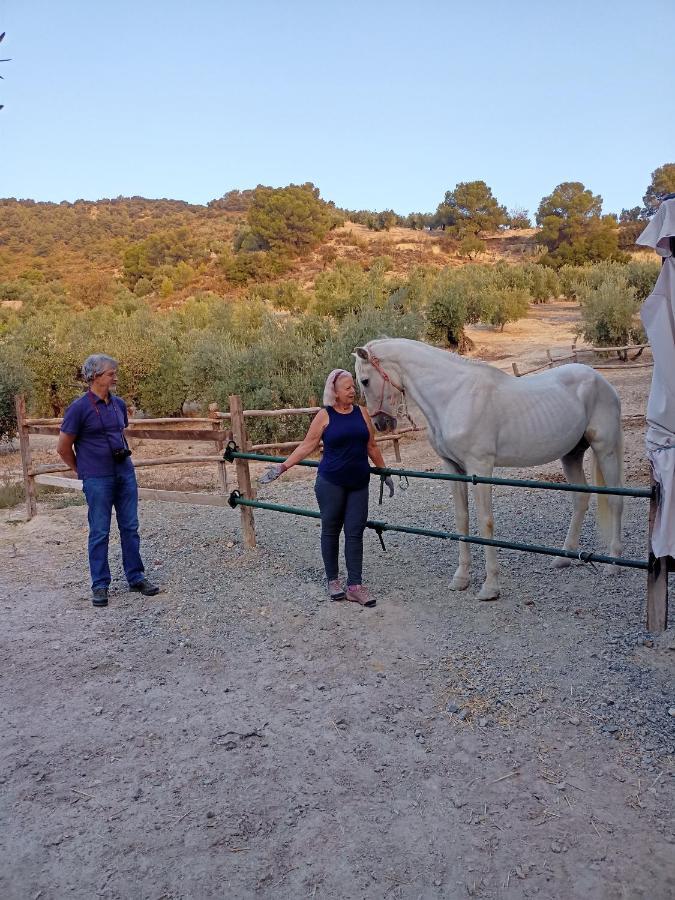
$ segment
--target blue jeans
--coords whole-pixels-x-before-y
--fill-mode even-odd
[[[364,488],[352,490],[336,485],[318,475],[315,484],[315,491],[321,515],[321,552],[328,582],[337,579],[339,573],[338,564],[340,531],[344,528],[345,538],[345,557],[347,566],[348,586],[362,585],[363,535],[367,521],[369,492],[367,484]]]
[[[111,576],[108,561],[108,550],[112,510],[114,506],[120,533],[123,565],[129,585],[137,584],[144,579],[144,568],[140,553],[139,525],[137,508],[138,502],[138,491],[135,473],[97,477],[83,478],[83,489],[88,505],[89,538],[88,543],[89,563],[93,590],[110,586]]]

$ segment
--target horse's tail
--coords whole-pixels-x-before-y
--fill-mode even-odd
[[[607,494],[597,494],[596,523],[603,538],[608,544],[611,539],[612,535],[612,520],[610,507]],[[618,484],[611,487],[624,487],[624,444],[623,431],[620,429],[616,449],[619,470]],[[593,451],[593,483],[598,486],[607,486],[599,463],[597,454]]]

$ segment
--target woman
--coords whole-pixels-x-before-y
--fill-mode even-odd
[[[316,480],[315,491],[321,515],[321,549],[330,599],[334,601],[346,599],[367,607],[373,607],[376,603],[362,583],[363,535],[367,521],[368,507],[369,457],[377,468],[386,466],[382,454],[375,441],[374,429],[366,409],[355,405],[355,386],[351,374],[342,368],[331,371],[326,382],[323,398],[324,407],[316,414],[303,441],[284,462],[269,467],[259,481],[262,485],[269,483],[314,452],[323,440],[323,453]],[[347,587],[345,591],[339,579],[338,563],[340,531],[345,528],[345,557],[347,565]],[[393,481],[389,475],[385,480],[393,496]]]

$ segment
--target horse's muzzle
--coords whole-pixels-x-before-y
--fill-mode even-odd
[[[396,429],[397,419],[385,413],[381,412],[374,416],[373,423],[377,431],[384,432],[394,431]]]

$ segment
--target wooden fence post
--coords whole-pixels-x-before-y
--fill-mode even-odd
[[[17,421],[17,428],[20,445],[20,451],[25,491],[26,509],[29,520],[37,514],[36,490],[34,477],[32,473],[32,457],[29,440],[29,431],[25,424],[26,414],[25,399],[23,395],[16,395],[15,400],[15,406]]]
[[[653,492],[650,502],[649,511],[649,526],[648,539],[649,563],[647,583],[647,630],[653,633],[660,633],[666,630],[668,621],[668,558],[656,558],[652,550],[652,535],[658,504],[658,488],[652,474],[650,481]]]
[[[210,403],[208,409],[208,416],[213,419],[213,429],[216,434],[215,441],[217,452],[222,455],[226,444],[227,438],[222,426],[222,421],[218,416],[218,403]],[[227,472],[225,459],[223,459],[217,463],[218,476],[221,493],[228,494]]]
[[[232,394],[229,398],[232,431],[234,440],[241,451],[246,451],[248,446],[241,397]],[[235,469],[237,474],[238,488],[242,495],[249,499],[254,498],[251,482],[249,465],[248,460],[235,459]],[[249,507],[241,506],[240,511],[244,543],[247,548],[256,548],[256,540],[253,510]]]
[[[400,439],[396,438],[393,440],[393,444],[395,459],[398,462],[402,462],[401,457],[399,445],[399,440]]]

